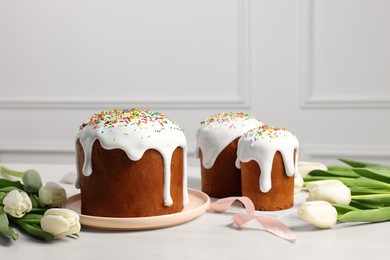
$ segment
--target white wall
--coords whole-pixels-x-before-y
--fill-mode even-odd
[[[301,146],[300,159],[335,163],[337,157],[342,157],[381,162],[390,164],[390,60],[390,2],[385,0],[155,0],[34,0],[0,0],[0,126],[0,162],[37,162],[74,163],[74,139],[80,124],[95,112],[110,108],[141,107],[155,109],[168,115],[184,128],[192,157],[195,144],[195,133],[199,122],[213,113],[227,111],[243,111],[256,115],[266,123],[287,128],[298,136]],[[191,159],[190,164],[197,164],[196,159]]]

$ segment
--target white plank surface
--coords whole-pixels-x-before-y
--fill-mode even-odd
[[[79,239],[66,238],[47,243],[32,239],[22,234],[19,240],[15,242],[0,237],[0,256],[5,259],[20,259],[28,257],[35,259],[101,259],[105,258],[126,259],[298,259],[368,259],[374,256],[385,259],[390,252],[388,244],[389,238],[390,222],[371,224],[337,224],[335,228],[324,230],[318,229],[299,219],[296,214],[296,207],[305,199],[305,194],[301,193],[296,198],[296,204],[293,209],[281,212],[272,212],[266,214],[283,215],[280,219],[295,232],[299,240],[295,243],[288,242],[263,231],[257,223],[251,223],[247,229],[238,230],[232,225],[231,214],[243,209],[234,206],[228,213],[206,213],[193,221],[177,226],[158,230],[113,232],[82,228]],[[45,181],[59,181],[64,174],[74,170],[74,165],[53,165],[5,164],[16,169],[25,170],[29,168],[34,168],[40,171]],[[189,186],[196,189],[200,188],[199,167],[189,167]],[[78,192],[72,185],[65,185],[69,195]],[[265,214],[260,212],[256,214]]]

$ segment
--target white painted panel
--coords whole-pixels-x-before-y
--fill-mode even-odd
[[[87,104],[100,104],[109,107],[125,104],[140,104],[151,103],[159,105],[175,102],[181,106],[191,103],[201,103],[208,105],[230,103],[247,107],[247,85],[248,79],[246,74],[248,49],[246,45],[248,10],[245,6],[246,1],[232,1],[216,0],[198,1],[194,0],[98,1],[87,0],[85,1],[9,1],[1,3],[0,14],[0,31],[3,39],[0,43],[0,68],[2,72],[0,83],[4,91],[0,98],[0,104],[4,107],[43,107],[83,107]]]
[[[388,19],[389,2],[376,0],[255,0],[68,0],[24,0],[0,1],[0,162],[43,163],[47,162],[74,163],[74,139],[80,124],[93,113],[107,108],[136,106],[155,109],[168,115],[183,127],[187,138],[191,165],[198,165],[200,160],[193,158],[196,132],[199,122],[212,114],[227,111],[243,111],[253,114],[269,124],[286,128],[298,136],[301,146],[300,159],[335,163],[338,156],[390,164],[390,110],[388,61],[389,57]]]
[[[303,33],[302,42],[303,70],[302,74],[304,87],[304,105],[311,106],[323,106],[321,105],[344,107],[390,107],[390,48],[390,30],[389,26],[390,22],[390,2],[385,0],[331,0],[325,1],[319,0],[317,1],[303,1]]]

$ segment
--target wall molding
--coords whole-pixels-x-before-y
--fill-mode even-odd
[[[212,108],[250,108],[250,58],[251,54],[250,47],[250,0],[237,0],[236,3],[237,10],[236,14],[237,26],[237,54],[238,58],[237,71],[237,90],[230,96],[222,98],[219,96],[210,96],[206,95],[199,97],[193,97],[184,95],[177,97],[162,96],[158,97],[139,96],[135,93],[129,98],[125,98],[121,96],[112,98],[100,97],[61,97],[55,96],[51,97],[29,96],[14,96],[8,97],[0,96],[0,109],[106,109],[122,107],[139,107],[162,108],[193,108],[197,109]]]
[[[62,153],[71,152],[75,152],[75,147],[72,142],[60,141],[44,141],[38,140],[34,141],[30,140],[30,141],[23,140],[17,141],[19,140],[11,140],[13,141],[8,140],[4,141],[0,141],[0,153],[15,152],[49,152],[47,153],[55,152]]]
[[[300,46],[299,50],[300,58],[299,73],[300,83],[300,102],[301,108],[309,109],[314,108],[334,108],[338,109],[347,108],[390,108],[390,94],[387,95],[371,93],[367,94],[337,94],[337,93],[325,95],[319,94],[315,92],[315,87],[313,78],[314,76],[313,70],[314,66],[314,55],[313,55],[315,47],[314,36],[315,27],[314,26],[315,22],[314,11],[315,1],[307,0],[301,0],[300,17]]]
[[[55,97],[51,98],[28,97],[24,98],[0,98],[0,109],[97,109],[108,109],[128,107],[168,108],[198,108],[223,108],[227,107],[238,108],[250,108],[249,97],[249,88],[238,89],[238,95],[226,98],[216,97],[207,97],[207,96],[199,98],[185,97],[177,97],[173,98],[167,97],[136,97],[134,94],[132,99],[123,99],[118,97],[113,99],[93,98],[89,99],[83,98],[59,98]]]

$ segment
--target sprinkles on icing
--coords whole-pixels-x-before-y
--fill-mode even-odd
[[[234,112],[231,112],[227,113],[219,113],[212,116],[211,116],[205,120],[200,122],[201,126],[205,125],[209,127],[210,128],[217,126],[219,127],[224,126],[230,129],[234,129],[238,126],[237,125],[238,122],[242,122],[243,126],[247,120],[252,119],[256,119],[255,117],[246,113],[240,112],[236,113]]]
[[[172,130],[176,130],[183,131],[183,129],[176,123],[169,119],[161,113],[149,110],[143,109],[125,109],[119,110],[113,109],[94,114],[89,120],[88,122],[80,126],[80,131],[88,125],[91,125],[95,130],[102,123],[105,128],[117,127],[136,126],[141,129],[147,129],[150,125],[154,130],[154,132],[160,132],[168,129]],[[128,135],[129,133],[125,131],[124,135]]]
[[[270,126],[268,125],[263,125],[263,126],[256,128],[250,130],[244,134],[244,137],[249,138],[251,142],[255,142],[261,139],[270,141],[270,142],[274,139],[283,137],[292,136],[292,134],[284,128]]]

